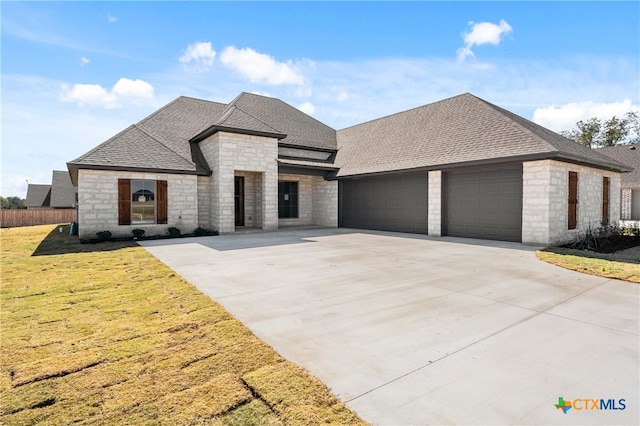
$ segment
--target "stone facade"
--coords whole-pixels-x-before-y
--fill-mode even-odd
[[[552,160],[523,162],[523,206],[522,241],[529,244],[556,245],[572,241],[588,229],[600,226],[602,219],[603,177],[610,177],[609,219],[612,224],[620,220],[620,173],[613,172]],[[568,175],[570,171],[578,173],[578,193],[577,228],[572,230],[568,230]]]
[[[621,190],[621,220],[631,220],[632,200],[632,189],[626,188]]]
[[[438,237],[442,235],[442,171],[437,170],[428,172],[428,235]]]
[[[139,172],[132,172],[80,169],[78,173],[78,212],[79,238],[95,238],[97,232],[110,231],[113,236],[130,236],[133,229],[144,229],[147,235],[166,234],[169,227],[178,227],[183,233],[192,232],[198,225],[198,195],[197,190],[198,184],[196,176],[191,175]],[[118,225],[118,179],[163,180],[167,180],[168,200],[168,224],[159,225],[153,224]]]
[[[200,143],[200,148],[213,172],[209,223],[211,228],[215,229],[222,233],[235,232],[234,176],[242,175],[246,172],[251,172],[253,177],[252,186],[254,204],[251,211],[259,216],[251,219],[253,223],[259,223],[261,228],[265,230],[274,230],[278,228],[277,189],[278,169],[276,160],[278,151],[277,139],[268,137],[248,135],[224,132],[218,132]]]

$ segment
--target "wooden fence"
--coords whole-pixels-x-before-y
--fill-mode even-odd
[[[48,224],[65,224],[70,223],[76,220],[76,213],[75,209],[54,209],[38,210],[16,209],[2,209],[0,212],[0,223],[2,228],[18,227]]]

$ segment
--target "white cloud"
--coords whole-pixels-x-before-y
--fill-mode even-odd
[[[125,78],[121,78],[110,91],[98,84],[74,84],[71,88],[65,84],[62,85],[62,91],[59,97],[62,101],[75,103],[81,106],[95,106],[109,109],[120,108],[123,100],[131,101],[137,103],[153,100],[154,96],[154,90],[152,85],[139,79],[133,80]]]
[[[298,106],[298,109],[308,115],[313,115],[315,111],[315,107],[312,103],[308,102],[304,102],[304,103]]]
[[[239,49],[233,46],[228,46],[222,52],[220,58],[221,62],[226,66],[240,73],[254,83],[263,83],[271,85],[300,85],[304,84],[305,80],[302,74],[296,68],[298,66],[291,61],[283,62],[279,62],[267,54],[260,53],[250,48],[245,48]]]
[[[152,85],[142,80],[137,79],[133,80],[125,78],[122,78],[113,86],[112,93],[120,97],[125,97],[137,99],[153,99],[154,95],[154,89]]]
[[[84,57],[82,57],[80,61],[81,66],[84,66],[90,63],[90,60],[88,58]]]
[[[212,67],[217,53],[212,47],[211,42],[197,42],[187,46],[184,53],[179,59],[180,62],[184,64],[186,69],[190,69],[198,71],[204,71]]]
[[[340,103],[344,102],[349,99],[349,97],[348,93],[344,90],[343,90],[338,93],[336,100]]]
[[[118,21],[118,18],[109,14],[108,13],[107,18],[108,22],[110,23],[114,23]]]
[[[574,128],[576,123],[581,120],[587,120],[594,117],[604,120],[608,120],[614,116],[621,118],[629,111],[640,111],[640,105],[635,105],[629,98],[619,102],[601,103],[589,101],[565,104],[559,107],[551,106],[536,109],[533,114],[533,121],[543,126],[555,131],[570,130]]]
[[[457,50],[457,58],[459,62],[463,61],[470,56],[475,56],[472,50],[472,47],[486,44],[498,45],[502,40],[504,35],[511,32],[512,28],[505,20],[501,20],[498,24],[487,22],[482,22],[478,23],[470,22],[471,30],[464,34],[464,38],[465,46]]]

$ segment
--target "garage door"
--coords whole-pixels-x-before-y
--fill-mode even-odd
[[[511,241],[521,241],[522,227],[522,190],[523,186],[522,165],[513,168],[494,170],[472,170],[449,172],[445,174],[445,215],[446,219],[445,228],[448,235],[454,236]]]
[[[640,220],[640,190],[632,190],[632,194],[631,219],[634,220]]]
[[[354,228],[416,233],[427,233],[428,195],[428,179],[426,173],[418,175],[401,175],[370,178],[341,180],[339,188],[340,192],[340,226]]]

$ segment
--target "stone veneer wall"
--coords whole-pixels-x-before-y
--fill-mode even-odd
[[[610,222],[618,222],[620,218],[620,174],[603,170],[552,160],[523,162],[523,218],[522,241],[526,244],[557,245],[569,242],[591,227],[598,227],[602,219],[602,185],[603,177],[610,177],[609,214]],[[568,175],[569,171],[578,172],[578,196],[577,229],[568,230]]]
[[[211,176],[197,176],[197,188],[198,210],[198,225],[206,228],[210,228],[211,200],[212,184],[212,180]]]
[[[328,181],[320,176],[313,176],[313,213],[312,220],[314,225],[326,227],[338,227],[338,180]]]
[[[178,227],[183,233],[192,232],[198,225],[198,208],[197,177],[193,175],[155,173],[95,170],[79,169],[78,174],[78,210],[79,238],[95,238],[98,231],[110,231],[113,236],[130,236],[132,230],[137,228],[146,230],[146,235],[166,234],[169,227]],[[168,180],[168,224],[159,225],[149,224],[118,225],[118,179]]]
[[[235,232],[234,176],[239,172],[254,172],[255,185],[254,189],[255,197],[255,211],[259,213],[255,220],[265,230],[273,230],[278,228],[277,195],[277,156],[278,152],[277,139],[273,138],[224,132],[219,132],[200,142],[200,147],[210,167],[213,171],[210,214],[210,227],[224,233]]]
[[[621,220],[631,220],[632,200],[632,189],[626,188],[621,190]]]
[[[437,170],[428,172],[428,235],[438,237],[442,235],[442,171]]]

